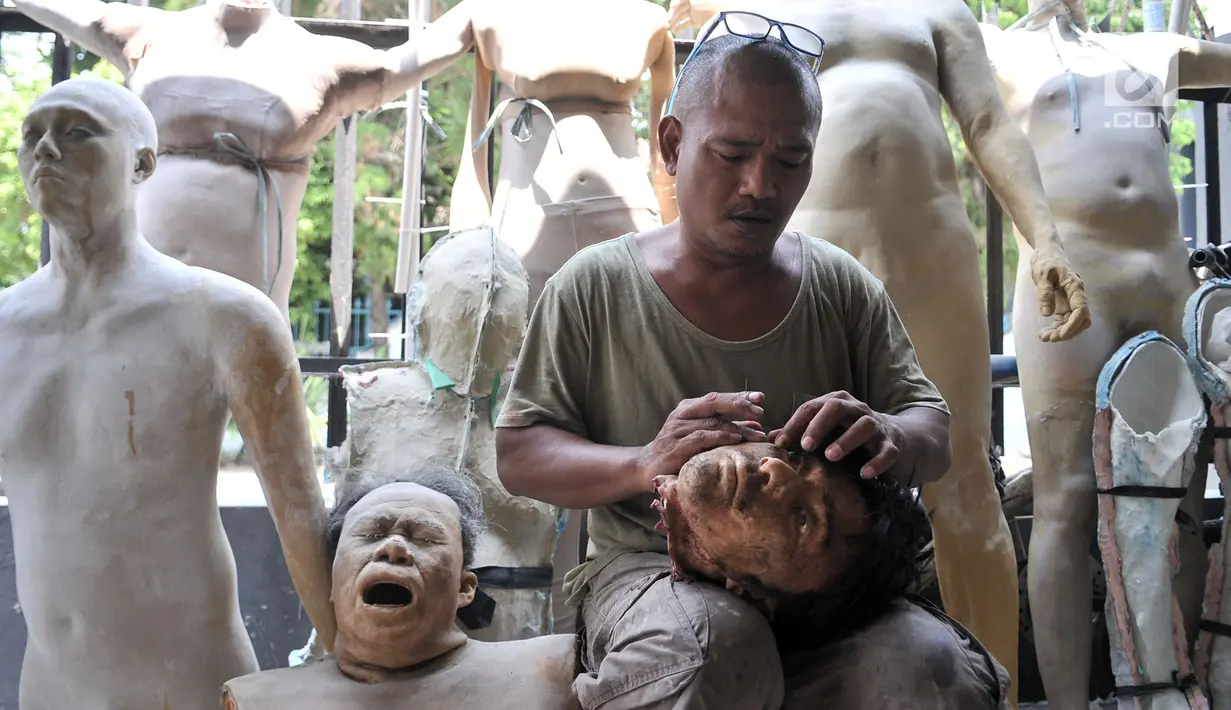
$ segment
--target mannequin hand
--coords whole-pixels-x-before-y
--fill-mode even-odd
[[[1039,337],[1043,342],[1059,342],[1072,339],[1090,326],[1091,318],[1083,282],[1072,266],[1058,241],[1041,246],[1035,250],[1031,260],[1031,275],[1038,290],[1040,313],[1045,317],[1054,317],[1055,321],[1040,332]]]
[[[859,471],[863,478],[873,478],[886,472],[895,464],[905,443],[902,431],[889,416],[874,411],[866,404],[844,391],[837,391],[811,400],[800,406],[783,428],[769,432],[769,440],[780,448],[789,448],[798,443],[805,451],[814,451],[836,427],[845,429],[823,452],[828,461],[839,461],[851,452],[862,448],[873,458]]]
[[[685,30],[701,28],[716,12],[708,10],[699,10],[693,7],[691,0],[672,0],[669,9],[669,28],[674,34]]]

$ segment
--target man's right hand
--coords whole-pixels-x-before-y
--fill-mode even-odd
[[[676,475],[692,457],[704,451],[745,441],[762,442],[767,440],[759,422],[763,414],[764,394],[760,392],[712,393],[701,397],[682,401],[668,417],[655,440],[643,447],[639,459],[638,471],[647,491],[653,489],[653,481],[658,475]]]

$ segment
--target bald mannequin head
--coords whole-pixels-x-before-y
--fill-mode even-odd
[[[821,121],[821,99],[818,81],[801,55],[774,37],[755,42],[732,34],[708,38],[681,71],[671,114],[663,117],[657,129],[666,172],[675,177],[680,235],[696,251],[727,262],[763,259],[769,255],[803,195],[811,178],[813,152]]]
[[[101,228],[115,215],[134,210],[133,187],[152,175],[156,163],[157,131],[152,115],[135,94],[119,84],[95,78],[75,78],[57,84],[35,100],[23,123],[22,138],[18,153],[19,170],[31,202],[42,216],[68,234],[73,232],[71,225],[87,219],[93,227],[89,231]]]

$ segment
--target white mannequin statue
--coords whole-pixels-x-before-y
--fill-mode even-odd
[[[1029,336],[1042,325],[1040,317],[1027,307],[1014,310],[1016,350],[1032,458],[1033,516],[1028,578],[1040,672],[1052,709],[1087,708],[1091,652],[1089,546],[1098,520],[1090,433],[1095,418],[1095,384],[1106,361],[1129,337],[1155,329],[1177,344],[1185,342],[1180,330],[1185,301],[1197,286],[1179,230],[1178,202],[1169,172],[1166,102],[1162,89],[1224,86],[1231,82],[1231,47],[1167,32],[1086,35],[1087,19],[1080,1],[1031,0],[1027,23],[1011,31],[982,25],[1003,101],[1033,145],[1056,224],[1076,269],[1083,275],[1094,324],[1079,340],[1049,346]],[[1190,640],[1195,636],[1204,585],[1205,549],[1199,533],[1187,524],[1179,538],[1180,570],[1175,589]],[[1199,522],[1206,476],[1201,472],[1191,477],[1189,494],[1180,509]],[[1032,285],[1026,264],[1032,249],[1019,232],[1018,303],[1026,303]],[[1127,94],[1142,83],[1129,74],[1135,68],[1158,79],[1158,90],[1134,100]],[[1117,80],[1127,88],[1116,93]]]
[[[296,256],[296,226],[315,144],[330,133],[343,117],[380,106],[443,69],[468,49],[470,26],[452,12],[423,29],[415,41],[384,52],[352,40],[312,34],[278,12],[271,0],[208,0],[205,4],[178,12],[100,0],[16,0],[21,12],[122,69],[129,85],[151,109],[159,128],[161,169],[137,191],[138,215],[153,246],[189,264],[210,268],[246,281],[266,292],[286,315]]]
[[[942,100],[962,130],[968,148],[990,186],[1037,250],[1030,266],[1042,315],[1048,322],[1038,333],[1047,343],[1073,338],[1090,325],[1080,279],[1068,262],[1052,221],[1030,145],[1005,112],[989,69],[977,20],[962,0],[766,0],[755,11],[774,20],[802,25],[827,40],[818,76],[825,107],[809,187],[788,227],[821,237],[850,252],[882,280],[909,333],[925,373],[937,386],[951,409],[952,466],[944,478],[923,488],[923,499],[932,516],[937,575],[946,612],[972,631],[1016,680],[1018,644],[1018,580],[1014,550],[990,466],[991,375],[987,317],[977,249],[956,178],[956,169],[941,117]],[[672,26],[698,25],[724,9],[746,9],[730,0],[674,0]]]
[[[259,667],[239,610],[235,563],[217,510],[215,487],[223,433],[230,410],[253,454],[293,582],[314,625],[331,646],[335,628],[325,550],[326,513],[316,474],[297,361],[287,325],[269,299],[247,284],[212,271],[187,266],[155,250],[140,234],[133,190],[155,171],[157,134],[152,115],[133,93],[113,82],[79,78],[57,84],[35,101],[23,125],[18,163],[30,202],[51,226],[51,262],[0,296],[0,367],[13,374],[0,401],[0,466],[11,508],[18,595],[29,632],[19,695],[23,710],[101,708],[202,710],[217,708],[220,684]]]

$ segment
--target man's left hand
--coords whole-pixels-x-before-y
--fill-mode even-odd
[[[865,478],[872,478],[887,472],[897,461],[904,443],[904,434],[889,416],[874,411],[866,404],[844,391],[837,391],[815,398],[801,405],[783,428],[770,432],[767,438],[779,447],[789,447],[798,442],[805,451],[814,451],[835,427],[846,427],[845,431],[825,449],[824,456],[831,461],[838,461],[854,450],[863,448],[873,457],[859,472]]]

